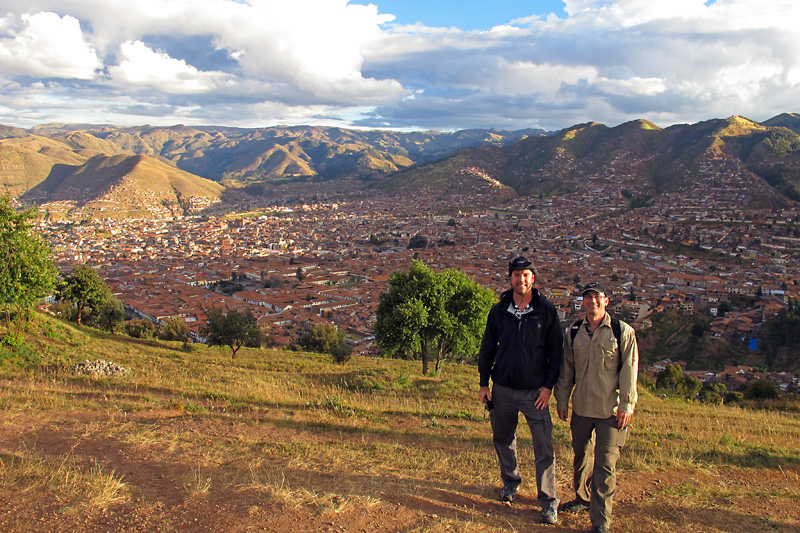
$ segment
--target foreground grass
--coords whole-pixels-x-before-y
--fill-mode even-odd
[[[214,497],[219,494],[249,494],[255,503],[250,512],[262,505],[308,511],[314,516],[370,514],[387,502],[427,501],[426,506],[411,506],[415,518],[398,531],[491,531],[525,526],[531,519],[513,514],[499,518],[483,509],[493,499],[498,482],[489,424],[477,400],[477,380],[474,366],[446,365],[440,377],[421,377],[418,362],[355,358],[344,366],[334,365],[328,357],[305,353],[242,349],[234,360],[227,350],[198,346],[186,354],[178,344],[147,342],[78,329],[46,317],[37,317],[29,330],[28,352],[0,352],[0,475],[0,487],[54,497],[60,508],[85,514],[115,506],[141,508],[164,496],[137,478],[145,471],[168,478],[181,501]],[[708,531],[789,530],[797,523],[793,512],[764,521],[742,506],[746,501],[796,502],[800,499],[799,416],[788,414],[660,400],[644,392],[620,464],[622,489],[629,482],[628,492],[621,495],[617,522],[623,530]],[[554,437],[558,454],[558,475],[563,498],[570,498],[571,456],[567,423],[556,421]],[[112,361],[132,371],[124,378],[92,378],[70,374],[69,365],[88,359]],[[529,434],[520,430],[520,461],[535,503]],[[39,355],[45,364],[24,366]],[[724,513],[728,522],[714,525]]]

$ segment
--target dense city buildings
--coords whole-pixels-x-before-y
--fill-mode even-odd
[[[551,197],[518,197],[490,207],[473,207],[485,200],[486,188],[464,189],[446,198],[441,192],[425,190],[392,197],[358,190],[334,200],[320,200],[325,187],[309,191],[315,202],[275,205],[195,216],[128,220],[94,220],[80,224],[42,221],[39,228],[51,243],[61,268],[80,263],[95,267],[132,315],[159,322],[181,316],[197,339],[205,308],[252,309],[277,346],[287,344],[303,329],[315,323],[333,323],[347,330],[358,354],[374,352],[372,329],[379,297],[394,270],[408,270],[414,257],[435,270],[454,267],[499,293],[507,284],[503,267],[511,257],[524,253],[538,268],[537,286],[554,302],[563,321],[568,322],[580,316],[579,284],[588,280],[602,280],[613,294],[611,307],[638,329],[647,328],[652,312],[670,308],[714,317],[722,303],[743,295],[757,297],[757,306],[743,313],[728,313],[713,321],[709,335],[714,339],[754,337],[762,321],[778,312],[787,297],[797,297],[798,261],[800,254],[800,209],[742,209],[754,195],[772,195],[767,185],[717,160],[697,177],[695,188],[659,196],[642,208],[629,209],[630,196],[638,193],[625,189],[625,175],[588,176],[576,194]]]

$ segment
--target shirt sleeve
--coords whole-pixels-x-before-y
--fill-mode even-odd
[[[638,373],[638,363],[639,357],[637,340],[634,329],[625,323],[622,332],[622,366],[619,377],[619,402],[618,411],[625,413],[633,413],[638,399],[637,385]]]
[[[563,335],[562,352],[562,362],[559,377],[554,389],[554,395],[556,399],[556,407],[558,411],[568,410],[569,406],[569,401],[574,385],[575,368],[571,337],[569,333],[569,327]]]

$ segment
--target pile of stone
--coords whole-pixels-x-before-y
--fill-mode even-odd
[[[71,367],[71,371],[75,374],[87,375],[97,377],[103,377],[101,376],[111,377],[126,376],[130,373],[129,370],[114,363],[102,360],[93,361],[85,360],[84,362],[78,363]]]

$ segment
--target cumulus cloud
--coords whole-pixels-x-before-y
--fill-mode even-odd
[[[116,84],[123,86],[152,88],[167,94],[193,94],[207,92],[211,90],[217,85],[224,81],[225,76],[221,73],[209,72],[201,72],[196,68],[183,61],[169,57],[166,53],[152,50],[140,41],[131,42],[127,41],[120,45],[121,62],[117,65],[109,68],[109,75]]]
[[[78,19],[68,15],[61,17],[54,13],[40,12],[32,14],[23,14],[18,18],[10,16],[0,20],[0,68],[6,75],[18,74],[47,78],[92,79],[100,65],[96,52],[83,38]]]
[[[391,16],[365,0],[139,0],[130,3],[107,0],[16,0],[4,8],[8,15],[0,21],[0,84],[5,80],[3,104],[8,110],[32,84],[42,80],[40,104],[48,92],[71,114],[81,106],[117,120],[128,110],[128,122],[139,123],[152,111],[152,123],[188,123],[252,125],[324,122],[379,127],[450,129],[480,127],[557,129],[590,120],[612,124],[643,117],[662,125],[737,114],[764,119],[793,108],[800,79],[800,4],[794,0],[672,0],[564,0],[566,17],[528,13],[483,32],[393,24]],[[25,117],[36,116],[36,101],[26,100]],[[13,123],[14,113],[0,110],[0,122]],[[48,117],[58,108],[41,104]]]

